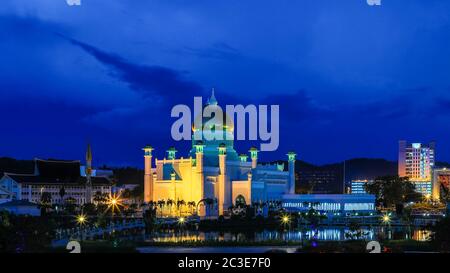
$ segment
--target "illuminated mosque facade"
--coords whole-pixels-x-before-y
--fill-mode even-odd
[[[199,130],[193,126],[192,131],[192,147],[186,157],[177,157],[177,152],[174,147],[167,150],[167,158],[161,159],[156,159],[153,166],[152,153],[153,149],[150,145],[143,148],[145,164],[144,183],[144,199],[146,203],[153,201],[165,200],[193,202],[200,205],[198,213],[203,216],[208,208],[200,202],[208,199],[215,201],[214,211],[207,214],[224,215],[231,206],[240,203],[250,204],[254,202],[264,202],[274,200],[281,200],[284,194],[295,194],[295,160],[296,154],[292,152],[288,153],[288,171],[284,171],[284,164],[258,164],[258,151],[255,147],[249,150],[250,160],[246,154],[238,154],[234,147],[233,135],[234,127],[231,122],[223,122],[224,126],[217,126],[221,131],[224,137],[220,140],[206,136],[217,131],[214,125],[208,129]],[[219,107],[213,92],[205,106]],[[229,117],[225,113],[223,121],[228,121]],[[195,138],[197,134],[201,134],[199,138]]]

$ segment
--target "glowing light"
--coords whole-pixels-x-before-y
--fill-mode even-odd
[[[287,215],[282,215],[281,217],[281,221],[283,225],[285,225],[290,224],[291,220],[289,215],[285,214]]]
[[[114,213],[116,209],[119,213],[120,211],[120,207],[124,205],[122,205],[122,200],[120,197],[121,192],[117,195],[110,195],[108,199],[108,206],[106,210],[107,212],[110,208],[111,210],[111,212]]]
[[[82,214],[76,216],[76,220],[77,222],[80,226],[84,225],[87,221],[87,219],[86,214],[85,216],[82,212]]]
[[[426,194],[424,197],[426,201],[429,201],[431,198],[431,194]]]
[[[180,225],[184,225],[184,224],[186,220],[184,217],[180,217],[178,220],[178,224]]]
[[[383,223],[388,224],[390,223],[391,219],[389,215],[388,214],[384,214],[386,215],[383,215],[382,219]]]

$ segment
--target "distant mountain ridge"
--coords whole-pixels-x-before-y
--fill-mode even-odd
[[[343,176],[345,175],[345,180],[348,181],[359,179],[373,179],[380,176],[389,175],[397,175],[397,162],[383,159],[361,158],[356,158],[354,159],[350,159],[345,161],[345,173],[344,170],[344,161],[342,162],[320,165],[316,165],[300,160],[296,160],[296,172],[302,172],[325,171],[336,172]],[[279,163],[285,163],[285,169],[287,170],[287,161],[276,161]]]
[[[391,161],[383,159],[363,158],[353,158],[345,161],[345,180],[349,181],[357,179],[374,179],[377,177],[387,175],[397,175],[397,161]],[[33,160],[18,160],[6,157],[0,157],[0,172],[1,176],[5,172],[24,174],[30,174],[34,172],[34,164]],[[116,180],[121,184],[139,184],[143,183],[143,169],[132,167],[123,167],[119,168],[103,166],[99,169],[108,169],[113,170]],[[344,174],[344,162],[321,165],[316,165],[300,160],[296,160],[296,171],[332,171]],[[442,162],[437,162],[435,166],[450,168],[450,163]],[[287,168],[287,161],[275,161],[279,163],[285,163],[285,168]]]

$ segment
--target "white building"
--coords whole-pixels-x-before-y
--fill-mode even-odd
[[[420,143],[411,143],[409,144],[403,140],[399,142],[398,174],[401,177],[408,177],[411,182],[415,185],[417,191],[425,195],[432,194],[432,172],[435,162],[435,145],[434,141],[427,145]]]
[[[0,204],[8,202],[12,200],[14,195],[13,194],[13,193],[4,188],[0,186]]]
[[[111,194],[112,183],[108,177],[92,176],[91,164],[92,156],[89,148],[86,155],[87,159],[87,168],[83,169],[80,166],[80,161],[47,160],[35,159],[35,170],[33,174],[21,174],[5,173],[0,180],[0,186],[8,191],[13,193],[13,200],[24,200],[34,203],[40,203],[44,193],[50,194],[52,204],[61,204],[69,200],[79,205],[87,203],[92,203],[92,196],[97,192]]]
[[[306,212],[312,208],[322,213],[325,213],[331,216],[336,215],[344,216],[348,214],[365,213],[371,213],[375,212],[375,195],[365,194],[298,194],[296,195],[284,195],[282,205],[288,212]]]

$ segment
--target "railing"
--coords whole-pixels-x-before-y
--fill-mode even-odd
[[[89,226],[87,227],[80,227],[61,230],[57,230],[55,240],[53,241],[53,245],[63,245],[69,241],[73,239],[90,239],[96,236],[101,236],[110,233],[114,231],[120,231],[130,229],[140,228],[144,228],[146,223],[141,219],[136,219],[131,221],[124,220],[120,222],[111,223],[105,228]]]

